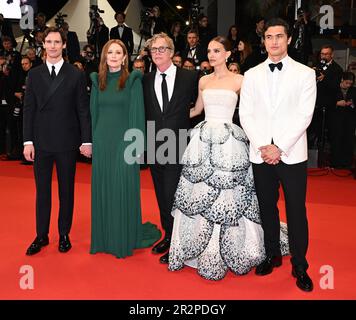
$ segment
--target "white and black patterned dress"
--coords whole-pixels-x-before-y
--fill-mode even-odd
[[[212,280],[219,280],[223,278],[229,269],[237,275],[245,274],[265,259],[264,243],[258,204],[254,186],[252,167],[249,159],[248,140],[242,129],[232,123],[232,118],[238,97],[234,91],[222,89],[204,89],[203,97],[206,119],[193,129],[191,140],[182,158],[183,168],[181,177],[177,189],[172,214],[174,218],[174,224],[169,257],[169,270],[173,271],[181,269],[186,265],[195,268],[202,277]],[[281,248],[282,254],[288,254],[287,227],[283,224],[281,228]]]

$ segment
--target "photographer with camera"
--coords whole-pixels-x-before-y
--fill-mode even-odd
[[[11,107],[9,117],[9,128],[11,140],[11,144],[8,156],[8,160],[18,160],[22,159],[22,164],[31,164],[31,162],[26,161],[22,153],[23,149],[23,104],[26,88],[26,81],[28,73],[32,66],[31,60],[27,57],[23,57],[21,61],[22,70],[12,77],[11,100]]]
[[[166,23],[164,19],[160,16],[160,9],[158,6],[154,6],[151,11],[150,13],[151,23],[151,36],[163,32],[167,32]]]
[[[6,115],[3,111],[3,117],[6,117],[5,123],[5,128],[7,131],[6,140],[6,154],[7,152],[6,160],[19,160],[22,154],[18,152],[19,147],[18,142],[18,123],[17,116],[19,115],[18,111],[17,100],[15,96],[15,90],[16,84],[21,73],[21,56],[17,51],[13,49],[11,38],[7,37],[3,37],[3,42],[4,50],[0,51],[1,61],[1,76],[2,80],[1,82],[2,100],[2,104],[6,109]]]
[[[5,37],[5,36],[10,38],[12,42],[13,47],[16,47],[17,43],[13,34],[12,25],[6,20],[4,18],[3,14],[0,13],[0,50],[3,49],[2,38]]]
[[[333,59],[334,48],[330,45],[325,45],[321,47],[320,55],[320,59],[314,68],[316,72],[317,90],[316,106],[315,109],[312,122],[308,130],[309,146],[316,146],[317,144],[324,143],[328,137],[327,132],[329,129],[329,119],[330,111],[334,106],[335,97],[339,87],[343,70]]]
[[[330,125],[331,163],[331,167],[338,169],[351,169],[353,161],[355,132],[356,124],[356,110],[355,106],[356,102],[356,89],[353,85],[355,81],[355,75],[351,72],[343,72],[341,81],[334,100],[334,106],[331,110]]]
[[[133,34],[133,32],[131,28],[125,25],[125,20],[126,16],[124,12],[117,12],[114,17],[118,24],[110,30],[110,39],[118,39],[122,41],[125,45],[127,49],[130,56],[132,55],[134,47]]]
[[[44,36],[44,32],[40,31],[37,31],[35,34],[35,36],[33,46],[35,50],[35,56],[41,59],[43,55],[44,50],[43,46]]]
[[[95,56],[95,51],[93,46],[89,44],[88,44],[83,47],[81,54],[81,57],[79,61],[80,61],[84,68],[84,70],[86,74],[87,86],[89,94],[90,92],[92,82],[90,78],[90,74],[93,72],[98,72],[99,61],[98,60]]]
[[[36,56],[36,49],[33,47],[28,47],[26,51],[26,56],[30,59],[32,66],[32,67],[36,67],[42,64],[43,62],[40,57]]]
[[[46,24],[46,15],[43,13],[39,12],[36,16],[34,20],[35,21],[35,25],[34,28],[30,34],[29,31],[31,30],[24,30],[24,34],[28,41],[31,46],[35,43],[35,38],[37,33],[40,32],[42,35],[44,32],[48,27]]]
[[[157,5],[152,8],[153,9],[147,8],[146,9],[141,11],[141,15],[140,30],[141,36],[145,38],[146,40],[154,35],[162,32],[166,33],[166,23],[162,17],[160,15],[160,9]]]
[[[145,46],[140,50],[139,54],[136,59],[140,59],[144,60],[145,64],[145,69],[144,73],[147,73],[152,71],[156,69],[156,67],[152,60],[152,57],[150,52],[147,46],[147,43],[145,43]]]
[[[2,155],[6,153],[6,131],[7,125],[8,111],[9,107],[6,100],[6,90],[5,83],[6,75],[4,72],[5,68],[6,60],[3,54],[0,49],[0,155]]]
[[[6,63],[5,67],[11,72],[15,72],[21,69],[21,54],[15,49],[14,49],[12,40],[10,37],[4,36],[2,39],[3,47],[2,51],[4,58],[5,56]]]
[[[302,7],[297,10],[297,19],[293,26],[292,31],[292,39],[289,47],[290,51],[289,53],[292,58],[297,61],[303,64],[307,65],[309,56],[313,53],[311,37],[311,34],[308,21],[308,16],[306,12]]]
[[[106,43],[109,39],[109,28],[105,25],[103,20],[100,15],[100,13],[104,13],[104,11],[99,9],[97,5],[91,5],[89,13],[90,21],[90,26],[87,32],[87,38],[88,44],[90,44],[94,47],[95,53],[95,57],[99,59],[102,49]]]

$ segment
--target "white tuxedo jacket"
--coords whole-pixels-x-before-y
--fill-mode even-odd
[[[280,77],[278,85],[277,97],[274,97],[274,106],[271,102],[268,81],[268,60],[249,70],[245,73],[241,91],[241,98],[239,112],[241,124],[250,141],[250,161],[257,164],[263,163],[260,153],[259,147],[271,144],[272,138],[274,143],[282,150],[282,161],[287,164],[296,164],[307,160],[307,141],[306,130],[312,119],[316,97],[316,82],[314,70],[287,57],[287,67]]]

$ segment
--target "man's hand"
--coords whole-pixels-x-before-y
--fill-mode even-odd
[[[34,162],[35,156],[35,150],[33,145],[31,144],[29,145],[25,145],[24,148],[23,154],[26,160],[29,161]]]
[[[14,94],[16,98],[19,98],[17,99],[21,100],[23,96],[23,93],[21,92],[15,92],[15,94]]]
[[[317,82],[318,80],[319,82],[324,80],[325,76],[322,72],[320,76],[316,78]]]
[[[79,149],[81,154],[88,158],[91,158],[92,154],[92,145],[81,145]]]
[[[272,144],[271,145],[263,146],[258,149],[261,151],[261,156],[264,162],[271,165],[275,165],[279,163],[281,159],[281,153],[278,147]]]

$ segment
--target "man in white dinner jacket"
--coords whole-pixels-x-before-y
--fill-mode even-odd
[[[313,283],[307,273],[308,265],[306,258],[308,243],[308,224],[305,205],[307,178],[307,139],[306,130],[311,121],[315,105],[316,95],[316,82],[314,70],[295,61],[288,56],[287,52],[290,41],[289,26],[285,21],[279,18],[274,18],[265,24],[264,39],[268,57],[266,61],[246,72],[243,82],[241,91],[240,114],[241,124],[250,141],[250,159],[253,164],[253,169],[256,189],[260,207],[266,253],[266,260],[256,268],[256,275],[266,275],[272,272],[274,267],[279,267],[282,263],[280,247],[280,222],[277,204],[279,196],[279,187],[281,183],[285,196],[289,243],[292,267],[292,275],[297,278],[297,286],[304,291],[313,291]]]

